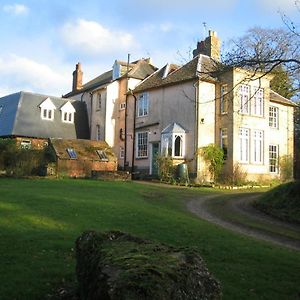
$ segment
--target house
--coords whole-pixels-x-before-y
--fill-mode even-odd
[[[21,91],[17,93],[0,98],[0,137],[5,138],[10,137],[15,138],[18,144],[23,148],[43,149],[48,143],[48,138],[79,139],[89,139],[89,131],[86,107],[85,103],[77,100],[60,98]]]
[[[50,145],[54,151],[56,157],[54,165],[49,165],[47,174],[52,173],[52,175],[74,177],[91,177],[92,173],[101,171],[110,172],[115,172],[117,169],[117,159],[109,146],[106,142],[102,141],[81,140],[81,139],[74,140],[51,138],[50,141]]]
[[[127,140],[132,144],[132,136],[128,137],[125,119],[127,110],[126,106],[127,100],[127,91],[136,87],[136,85],[151,74],[157,69],[151,63],[150,59],[142,59],[137,61],[129,63],[116,60],[113,65],[112,69],[104,73],[85,84],[82,84],[83,74],[80,63],[76,64],[76,68],[73,74],[73,86],[72,91],[63,96],[67,98],[71,97],[84,102],[87,106],[89,120],[90,136],[90,140],[105,140],[117,155],[119,163],[119,168],[123,169],[125,166],[126,144]]]
[[[215,32],[211,31],[205,41],[199,43],[193,53],[194,57],[191,61],[180,67],[169,63],[149,76],[136,86],[128,101],[127,132],[135,136],[134,143],[127,143],[126,159],[136,172],[147,175],[156,175],[157,170],[156,161],[156,155],[167,155],[172,157],[174,164],[186,163],[190,174],[200,181],[208,181],[212,180],[208,167],[201,154],[201,149],[210,144],[216,144],[223,148],[225,157],[224,176],[230,177],[234,176],[238,169],[247,174],[247,180],[257,180],[270,179],[280,176],[279,158],[285,156],[293,157],[293,112],[295,104],[291,101],[281,96],[270,89],[271,76],[262,76],[258,73],[254,74],[242,69],[232,68],[222,72],[217,72],[220,58],[220,42]]]

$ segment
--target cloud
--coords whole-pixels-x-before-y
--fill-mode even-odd
[[[10,14],[15,15],[27,15],[29,11],[29,8],[27,6],[20,4],[13,4],[11,5],[4,5],[3,7],[3,11]]]
[[[257,5],[261,7],[266,10],[271,11],[280,11],[288,13],[296,12],[297,11],[297,7],[295,4],[295,0],[256,0]]]
[[[136,42],[134,38],[131,34],[126,32],[113,30],[105,27],[99,23],[94,21],[90,21],[83,19],[79,19],[73,23],[66,23],[63,27],[61,32],[63,40],[68,46],[73,47],[78,47],[80,51],[93,54],[108,53],[127,50],[135,48],[137,46]]]
[[[0,70],[2,81],[1,80],[0,92],[10,91],[17,92],[21,90],[26,90],[49,94],[61,90],[61,94],[66,91],[71,84],[71,78],[70,74],[64,74],[63,72],[54,70],[45,64],[39,63],[28,58],[11,54],[6,57],[0,57]]]

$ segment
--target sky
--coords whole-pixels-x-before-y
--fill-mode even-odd
[[[151,57],[153,64],[160,68],[167,63],[181,64],[189,59],[191,50],[195,48],[197,41],[203,40],[208,34],[208,30],[214,30],[222,41],[223,50],[230,39],[244,35],[247,30],[256,26],[267,28],[276,28],[283,27],[280,11],[296,21],[300,14],[295,5],[295,0],[175,0],[71,0],[27,0],[21,1],[0,0],[0,97],[23,90],[54,96],[60,96],[69,92],[72,86],[72,73],[75,68],[76,63],[80,62],[82,66],[84,83],[110,69],[116,59],[126,61],[129,53],[132,61],[142,58]]]

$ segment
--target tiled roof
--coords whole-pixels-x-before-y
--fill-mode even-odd
[[[270,101],[286,105],[292,106],[296,106],[298,105],[294,102],[284,97],[272,90],[270,92]]]
[[[71,159],[66,149],[74,149],[79,160],[88,160],[99,161],[101,160],[99,156],[96,151],[97,150],[105,151],[108,161],[115,161],[117,160],[112,150],[109,146],[105,141],[85,140],[76,139],[78,140],[70,139],[49,139],[55,151],[58,158],[61,159]]]
[[[140,92],[146,90],[169,85],[175,84],[181,82],[192,80],[198,78],[202,78],[202,80],[215,80],[212,74],[214,70],[215,63],[210,57],[203,55],[198,55],[193,59],[189,62],[181,67],[177,67],[176,65],[172,64],[171,65],[167,64],[162,68],[154,73],[146,79],[134,89],[134,92]]]
[[[89,139],[89,126],[86,107],[85,103],[80,101],[26,92],[20,92],[0,98],[0,106],[2,106],[2,111],[0,115],[0,136],[18,136],[42,138],[48,138],[52,137],[59,138],[72,138]],[[54,119],[51,121],[41,119],[41,113],[40,104],[48,98],[50,98],[51,101],[56,108],[54,112]],[[69,101],[75,109],[74,123],[66,123],[62,122],[61,113],[60,109]]]

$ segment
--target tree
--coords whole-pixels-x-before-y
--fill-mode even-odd
[[[291,81],[292,87],[289,92],[300,92],[300,35],[288,29],[266,29],[255,27],[256,28],[249,29],[245,35],[235,40],[231,41],[229,51],[223,56],[222,60],[224,68],[237,67],[245,68],[251,70],[255,76],[258,71],[264,75],[281,69],[286,72]]]

